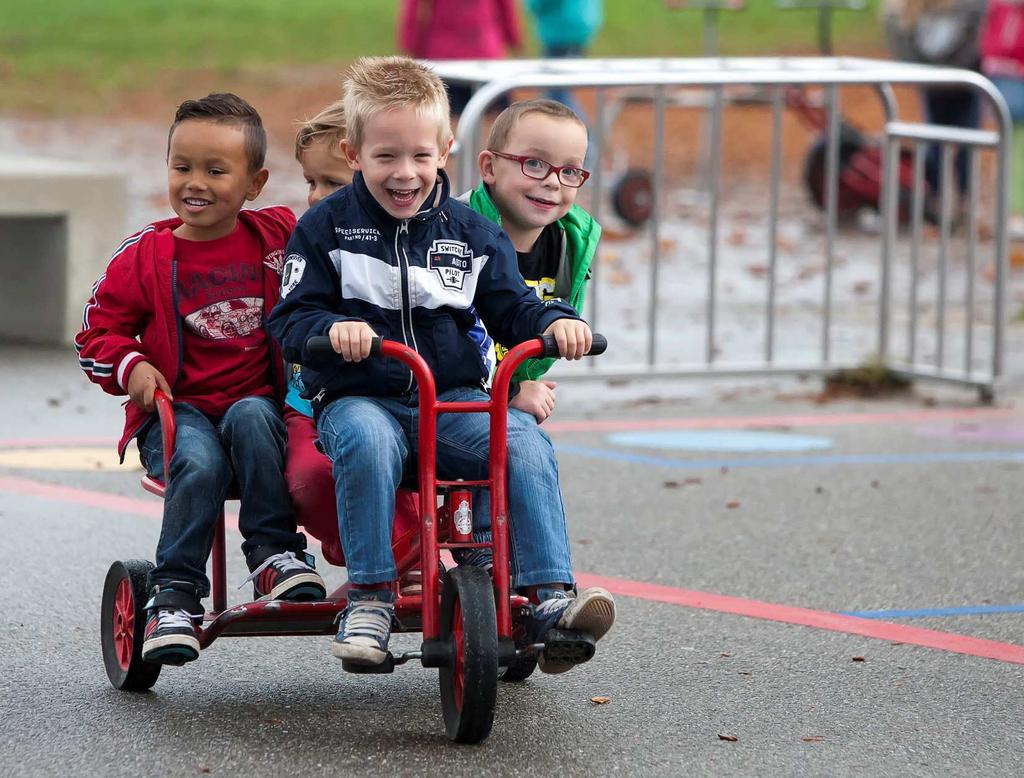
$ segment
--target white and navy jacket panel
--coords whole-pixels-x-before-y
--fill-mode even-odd
[[[308,398],[318,397],[318,405],[343,395],[394,396],[413,390],[410,372],[395,360],[374,360],[345,364],[337,359],[319,363],[305,353],[304,344],[312,335],[325,335],[336,321],[365,320],[379,336],[405,343],[418,351],[432,369],[440,391],[459,386],[480,386],[489,374],[473,331],[478,313],[489,333],[505,343],[515,344],[539,335],[555,319],[579,317],[569,305],[560,302],[542,303],[521,278],[512,244],[499,227],[461,203],[448,199],[448,179],[442,171],[428,208],[404,222],[392,218],[371,196],[358,172],[352,185],[323,200],[302,217],[287,248],[281,298],[267,325],[281,343],[287,360],[302,363]]]

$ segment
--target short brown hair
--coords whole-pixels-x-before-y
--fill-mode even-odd
[[[514,103],[500,113],[493,123],[488,138],[486,148],[493,151],[501,151],[506,144],[513,128],[525,116],[532,113],[539,113],[559,119],[574,121],[586,129],[586,125],[582,120],[573,110],[562,103],[551,99],[533,99]]]
[[[436,120],[438,128],[438,147],[443,150],[452,138],[447,92],[441,79],[427,67],[407,57],[362,57],[351,66],[344,81],[343,109],[347,122],[346,141],[357,149],[361,146],[366,122],[373,116],[382,111],[404,108],[413,108],[423,115]]]
[[[300,125],[295,141],[295,158],[301,162],[303,153],[315,142],[322,141],[337,143],[345,137],[346,125],[342,100],[337,100],[323,109],[311,119],[304,122]]]
[[[245,148],[250,174],[263,168],[267,147],[267,136],[259,114],[247,101],[232,93],[212,93],[203,98],[192,100],[187,100],[179,105],[168,134],[168,157],[174,131],[183,121],[198,120],[238,126],[243,129],[245,136]]]

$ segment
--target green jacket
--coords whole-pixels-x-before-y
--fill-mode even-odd
[[[601,227],[585,210],[574,204],[565,216],[556,222],[562,230],[563,240],[562,262],[569,262],[568,273],[571,280],[570,293],[566,300],[578,313],[582,312],[586,282],[590,277],[590,271],[601,235]],[[469,194],[467,203],[471,208],[495,223],[501,224],[501,216],[485,185],[481,183]],[[530,359],[520,366],[514,377],[515,381],[536,380],[542,377],[554,363],[555,359]]]

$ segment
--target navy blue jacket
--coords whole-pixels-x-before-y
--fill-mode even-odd
[[[558,318],[579,318],[572,307],[558,300],[541,302],[521,278],[513,245],[499,226],[449,196],[450,184],[444,171],[439,171],[438,182],[421,211],[411,219],[396,220],[373,198],[358,171],[352,184],[319,202],[301,218],[287,246],[281,298],[268,320],[268,329],[280,343],[286,360],[303,365],[302,377],[315,411],[341,396],[401,396],[414,390],[413,374],[402,364],[393,359],[373,359],[347,364],[340,358],[314,358],[305,351],[305,342],[313,335],[326,335],[334,322],[363,320],[381,337],[405,343],[423,356],[435,376],[438,392],[460,386],[481,386],[488,377],[479,345],[471,335],[477,312],[494,339],[511,346],[537,336]]]

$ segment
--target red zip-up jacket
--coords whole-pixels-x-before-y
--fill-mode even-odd
[[[103,275],[98,279],[84,308],[82,331],[74,338],[80,365],[90,380],[112,395],[126,395],[128,376],[138,361],[149,361],[165,377],[173,392],[183,364],[181,318],[178,314],[173,230],[183,223],[177,217],[154,223],[126,239],[112,256]],[[294,213],[288,207],[277,206],[256,210],[241,210],[238,218],[254,231],[262,246],[264,274],[264,321],[279,298],[284,249],[296,223]],[[127,445],[150,415],[129,400],[125,405],[125,427],[117,448],[122,462]],[[280,399],[284,396],[284,363],[278,346],[268,334],[274,385]]]

